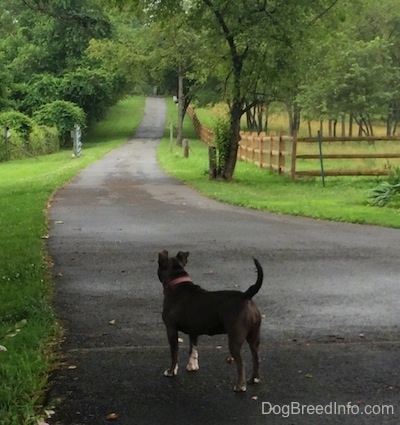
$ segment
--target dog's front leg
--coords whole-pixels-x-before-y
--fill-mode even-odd
[[[190,342],[189,359],[188,363],[186,367],[187,371],[195,371],[199,370],[198,357],[197,344],[198,340],[198,336],[190,336]]]
[[[170,347],[171,359],[171,364],[170,368],[164,371],[164,376],[169,377],[173,377],[177,375],[178,367],[178,331],[175,329],[172,330],[167,328],[168,339]]]

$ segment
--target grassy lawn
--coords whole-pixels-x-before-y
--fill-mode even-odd
[[[111,110],[106,119],[89,134],[83,136],[83,147],[82,156],[76,159],[72,159],[72,151],[62,151],[55,154],[0,164],[0,220],[2,224],[0,242],[0,414],[1,425],[23,425],[37,424],[37,415],[50,370],[54,367],[53,344],[57,343],[59,332],[54,314],[51,307],[52,283],[49,274],[49,260],[46,255],[45,242],[47,234],[46,210],[49,199],[54,191],[67,182],[81,170],[124,142],[131,136],[141,119],[143,113],[145,100],[142,96],[124,100]]]
[[[249,163],[238,162],[233,182],[210,181],[208,177],[208,153],[207,146],[195,138],[189,117],[185,117],[185,137],[190,138],[190,154],[188,159],[183,158],[182,149],[174,145],[171,153],[169,139],[164,139],[158,148],[158,158],[161,165],[168,173],[190,185],[209,197],[229,203],[260,210],[330,220],[355,223],[370,224],[400,228],[400,210],[393,208],[381,208],[368,205],[368,196],[371,189],[376,186],[379,180],[375,177],[331,177],[326,179],[326,188],[322,187],[320,178],[300,179],[294,184],[290,182],[288,177],[272,174]],[[168,102],[168,107],[170,111],[174,108],[173,102]],[[198,116],[206,117],[203,109]]]

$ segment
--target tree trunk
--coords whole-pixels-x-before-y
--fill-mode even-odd
[[[345,137],[345,130],[346,132],[345,126],[346,128],[345,114],[343,114],[341,118],[341,136],[344,137]]]
[[[184,96],[183,83],[184,75],[183,70],[181,64],[179,64],[178,75],[178,120],[177,139],[177,143],[176,141],[177,146],[182,146],[183,134],[183,130],[184,108]]]
[[[240,101],[236,100],[231,106],[230,111],[230,116],[231,136],[229,149],[227,158],[224,169],[222,173],[222,177],[226,180],[231,180],[235,169],[237,159],[238,145],[240,138],[240,122],[243,111],[242,105]]]
[[[348,136],[351,137],[353,136],[353,115],[354,114],[350,113],[349,120],[349,129]]]

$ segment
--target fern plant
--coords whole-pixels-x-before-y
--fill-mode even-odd
[[[400,167],[396,167],[389,175],[388,180],[384,181],[374,188],[371,191],[369,196],[371,205],[383,207],[384,206],[389,206],[393,207],[398,208],[400,207]]]

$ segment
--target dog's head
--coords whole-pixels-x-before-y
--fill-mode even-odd
[[[187,274],[184,268],[187,263],[189,252],[179,251],[175,257],[169,257],[168,251],[164,250],[158,254],[158,272],[157,272],[159,279],[163,284],[164,286],[174,279],[183,276],[187,275]]]

